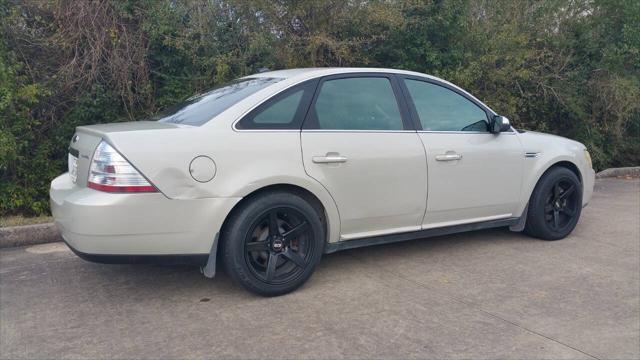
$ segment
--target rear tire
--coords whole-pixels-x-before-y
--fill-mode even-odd
[[[306,200],[295,194],[279,191],[274,191],[261,194],[249,200],[233,212],[222,233],[222,241],[223,259],[226,270],[234,281],[253,293],[265,296],[275,296],[285,294],[298,288],[311,276],[323,253],[325,241],[325,233],[320,214]]]
[[[579,219],[582,208],[582,186],[579,179],[574,172],[564,167],[553,167],[544,174],[538,182],[530,199],[526,223],[524,231],[528,235],[545,240],[556,240],[563,239],[573,231]]]

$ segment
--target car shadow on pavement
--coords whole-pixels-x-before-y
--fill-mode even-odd
[[[197,266],[185,265],[153,265],[149,264],[119,265],[98,264],[86,262],[78,258],[74,263],[78,270],[76,274],[79,287],[85,280],[88,285],[99,284],[103,287],[117,287],[120,294],[128,289],[136,293],[144,290],[157,295],[165,291],[172,293],[179,287],[182,294],[202,294],[201,299],[211,299],[219,296],[245,298],[252,298],[256,297],[233,283],[221,263],[217,264],[216,276],[212,279],[205,278]],[[427,261],[455,255],[461,252],[465,253],[480,251],[489,246],[520,242],[541,242],[519,234],[510,232],[505,228],[501,229],[480,230],[473,232],[407,241],[348,250],[324,255],[310,283],[331,283],[331,277],[341,273],[352,272],[361,267],[363,261],[380,261],[381,259],[390,263],[405,260],[409,254],[411,258]],[[314,285],[306,284],[303,288]]]

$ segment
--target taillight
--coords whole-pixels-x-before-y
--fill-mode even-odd
[[[90,188],[107,192],[122,192],[126,193],[137,192],[157,192],[157,189],[146,180],[129,162],[112,147],[108,143],[101,141],[96,150],[93,157],[90,168],[87,186]]]

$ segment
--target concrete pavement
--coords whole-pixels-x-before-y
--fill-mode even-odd
[[[597,181],[596,192],[572,236],[560,241],[546,242],[498,229],[346,251],[325,256],[310,282],[294,293],[276,298],[259,298],[232,284],[224,273],[211,280],[202,277],[197,268],[142,265],[102,265],[85,262],[71,253],[63,243],[0,250],[0,358],[378,358],[640,358],[640,180],[601,179]]]

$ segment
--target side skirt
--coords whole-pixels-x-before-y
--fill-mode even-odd
[[[477,230],[511,226],[518,224],[520,218],[508,218],[506,219],[494,220],[468,224],[457,225],[411,232],[386,235],[338,242],[327,244],[325,250],[326,254],[344,250],[368,246],[378,245],[425,238],[452,234]]]

